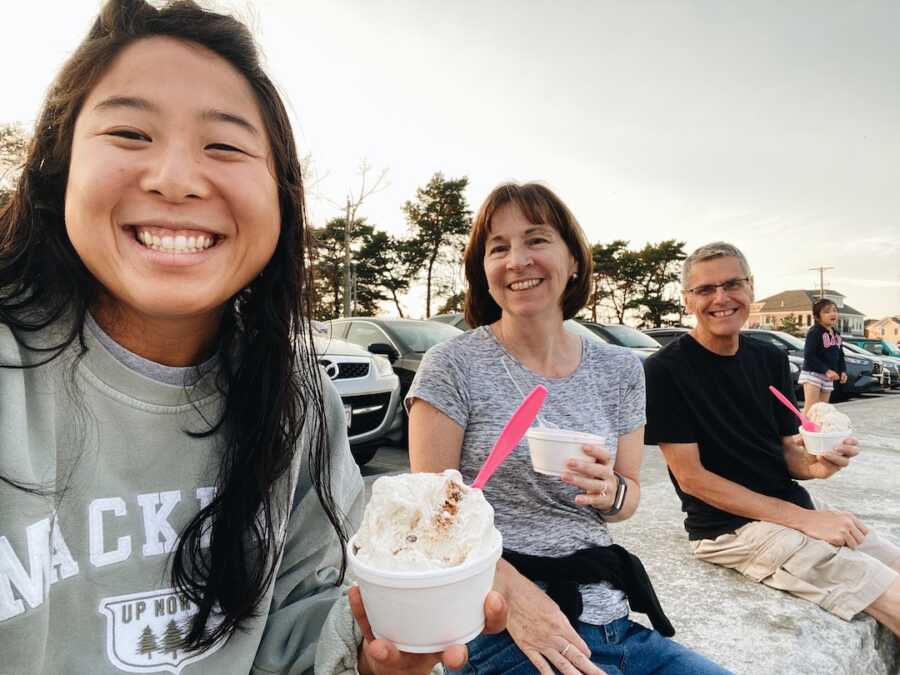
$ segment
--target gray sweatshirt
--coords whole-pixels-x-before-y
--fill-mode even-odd
[[[72,368],[74,350],[45,366],[31,369],[0,369],[0,475],[27,484],[67,486],[61,499],[31,495],[0,483],[0,674],[49,673],[303,673],[312,670],[317,647],[320,655],[317,673],[354,672],[360,636],[347,607],[342,588],[336,586],[341,548],[308,478],[308,439],[301,439],[290,473],[278,488],[292,496],[290,513],[277,524],[285,542],[275,579],[259,609],[260,615],[227,641],[200,655],[180,649],[186,623],[196,608],[170,587],[168,561],[180,531],[213,495],[219,437],[191,438],[184,430],[204,430],[203,417],[216,420],[222,401],[212,386],[213,372],[188,389],[149,379],[115,359],[89,331],[85,331],[89,352]],[[340,399],[326,378],[326,401],[333,495],[352,533],[360,522],[364,497],[363,482],[350,454]],[[0,326],[0,364],[32,362],[41,356],[21,349],[5,326]]]

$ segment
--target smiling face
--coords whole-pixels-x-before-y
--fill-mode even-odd
[[[715,293],[705,297],[687,291],[683,294],[688,312],[695,316],[697,324],[693,332],[701,344],[711,348],[716,345],[736,344],[740,330],[748,318],[753,297],[752,279],[729,293],[722,288],[717,288]],[[724,256],[695,263],[691,266],[687,284],[688,288],[695,288],[706,285],[718,285],[734,279],[741,279],[747,276],[738,259],[731,256]]]
[[[201,46],[166,37],[154,37],[137,41],[122,51],[86,98],[75,125],[65,204],[66,231],[79,256],[106,291],[106,299],[123,314],[147,321],[188,319],[217,325],[223,305],[260,273],[274,252],[280,231],[278,191],[271,164],[269,142],[255,97],[246,79],[225,60]]]
[[[561,299],[571,276],[577,271],[576,261],[558,231],[550,225],[530,223],[515,203],[508,203],[498,209],[492,218],[485,248],[484,269],[490,295],[501,308],[504,316],[558,316],[562,322]]]

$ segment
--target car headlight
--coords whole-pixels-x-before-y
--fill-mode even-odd
[[[381,377],[387,376],[393,374],[393,369],[391,364],[387,357],[379,355],[373,357],[376,372]]]
[[[791,362],[789,363],[790,369],[790,371],[792,375],[800,372],[800,368],[795,363]]]
[[[851,357],[845,357],[845,362],[850,363],[856,365],[863,365],[867,364],[865,360]]]

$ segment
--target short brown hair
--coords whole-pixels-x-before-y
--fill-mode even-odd
[[[464,256],[465,273],[468,285],[465,298],[465,319],[470,326],[475,327],[492,323],[500,318],[502,310],[490,294],[483,264],[487,239],[490,233],[492,217],[500,208],[508,204],[515,204],[530,223],[551,226],[558,231],[577,264],[577,277],[568,283],[561,300],[564,319],[571,319],[586,304],[591,292],[593,266],[591,248],[583,231],[572,213],[557,195],[547,187],[537,183],[516,184],[508,183],[499,186],[490,193],[475,216]]]
[[[735,257],[738,261],[741,267],[743,273],[747,278],[752,277],[751,269],[747,260],[743,253],[735,245],[722,241],[717,241],[702,246],[695,250],[684,260],[682,268],[682,287],[686,290],[690,273],[694,264],[723,257]]]

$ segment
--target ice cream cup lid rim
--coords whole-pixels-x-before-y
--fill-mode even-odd
[[[485,554],[451,567],[423,570],[385,570],[360,561],[356,554],[355,547],[356,533],[347,541],[347,552],[354,566],[363,571],[380,576],[413,579],[443,578],[449,574],[455,574],[480,565],[495,556],[502,553],[502,535],[495,527],[494,531],[495,539],[495,545]]]
[[[801,435],[809,435],[813,437],[828,437],[840,435],[844,436],[848,436],[852,435],[852,428],[845,430],[817,431],[817,432],[805,430],[802,426],[799,429]]]
[[[573,440],[598,443],[603,443],[604,439],[597,435],[585,432],[570,430],[545,427],[530,427],[526,432],[526,436],[554,440]]]

